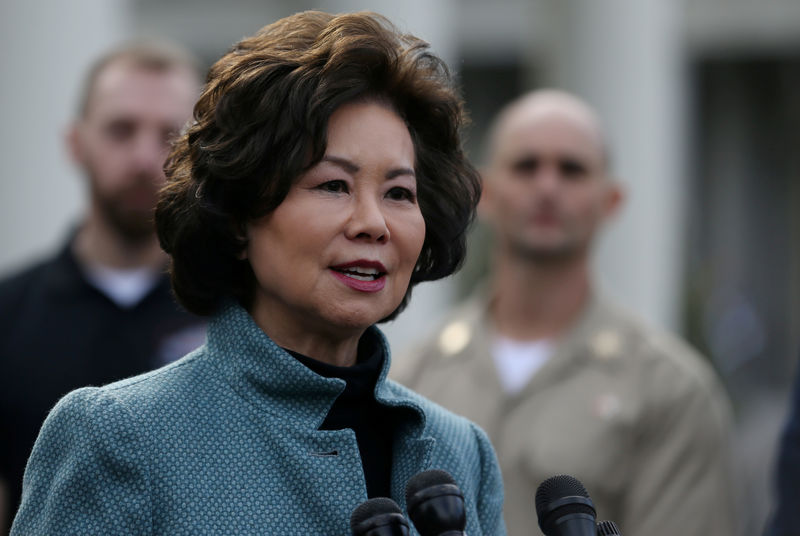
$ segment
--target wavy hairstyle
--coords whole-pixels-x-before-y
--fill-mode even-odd
[[[205,88],[194,110],[194,121],[174,145],[165,167],[168,180],[156,209],[156,226],[161,245],[171,257],[170,271],[173,288],[180,302],[193,313],[211,315],[225,299],[234,298],[249,309],[256,283],[250,264],[240,256],[246,246],[246,224],[271,212],[284,200],[295,179],[325,156],[328,119],[344,103],[373,98],[389,104],[407,124],[415,150],[418,200],[426,226],[426,236],[406,294],[400,306],[386,320],[393,318],[407,304],[413,284],[445,277],[460,267],[466,253],[465,236],[480,195],[479,176],[461,149],[460,130],[464,122],[463,106],[444,63],[429,51],[428,44],[413,36],[400,34],[385,17],[370,13],[332,15],[320,12],[303,12],[277,21],[233,46],[209,71]]]

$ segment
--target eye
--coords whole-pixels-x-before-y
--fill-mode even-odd
[[[386,195],[387,198],[396,201],[403,201],[416,202],[416,196],[414,192],[407,188],[398,186],[394,186],[388,191]]]
[[[559,162],[560,173],[567,178],[578,179],[587,175],[587,169],[584,164],[576,160],[566,159]]]
[[[124,141],[132,137],[136,128],[133,122],[123,119],[121,120],[115,120],[108,124],[106,128],[106,132],[110,138],[116,141]]]
[[[539,165],[538,159],[534,157],[526,157],[518,160],[512,163],[511,168],[514,173],[527,175],[536,172]]]
[[[316,187],[317,189],[333,193],[348,193],[349,190],[346,182],[342,180],[330,180],[322,183]]]

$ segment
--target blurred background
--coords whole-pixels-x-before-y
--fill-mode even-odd
[[[400,27],[425,39],[449,63],[461,86],[473,122],[465,139],[470,156],[480,165],[487,120],[508,100],[529,89],[554,85],[578,94],[597,109],[608,129],[615,171],[627,190],[627,205],[606,233],[595,258],[602,286],[651,322],[680,333],[707,355],[725,382],[735,406],[738,426],[735,446],[745,522],[742,534],[758,534],[771,506],[771,468],[790,383],[800,350],[800,3],[796,0],[423,0],[324,1],[232,0],[4,0],[0,5],[0,158],[0,277],[55,249],[75,223],[83,202],[83,181],[68,160],[62,137],[76,106],[80,81],[91,61],[108,47],[134,37],[166,37],[189,47],[208,66],[236,41],[280,17],[308,8],[336,12],[370,9],[386,15]],[[410,310],[385,328],[397,355],[433,327],[451,303],[464,295],[486,270],[486,232],[477,226],[467,267],[456,277],[416,288]]]

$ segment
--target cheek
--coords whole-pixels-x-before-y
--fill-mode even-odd
[[[420,254],[423,246],[426,234],[426,223],[420,211],[417,216],[409,225],[409,256],[413,258],[412,264],[415,265]]]
[[[590,192],[577,192],[570,196],[565,196],[565,199],[568,203],[568,208],[575,218],[588,223],[592,223],[596,221],[600,218],[602,211],[602,207],[597,196]]]
[[[589,203],[579,205],[574,205],[570,207],[570,211],[564,220],[568,231],[576,237],[581,237],[585,238],[591,236],[602,223],[602,219],[601,212],[596,205]]]
[[[426,228],[421,212],[418,211],[414,214],[404,213],[395,218],[393,223],[390,228],[395,253],[398,257],[398,266],[405,271],[411,272],[416,264],[422,249],[425,240]]]
[[[531,204],[530,196],[521,191],[516,192],[507,190],[501,195],[496,198],[492,208],[491,217],[494,224],[505,227],[509,226],[516,227],[522,225],[528,217],[531,210]]]
[[[86,160],[85,165],[94,172],[98,180],[102,182],[104,186],[112,188],[124,182],[125,172],[127,168],[127,156],[124,152],[116,151],[111,151],[107,152],[95,152],[89,155]]]
[[[501,187],[496,189],[494,193],[495,205],[494,209],[501,217],[506,210],[516,211],[522,210],[530,203],[534,193],[528,184],[519,180],[508,180]]]
[[[264,274],[269,274],[280,268],[280,263],[275,261],[284,257],[282,245],[270,231],[269,226],[265,225],[262,227],[250,225],[247,230],[247,245],[245,249],[245,256],[248,260],[254,273],[258,279],[262,278]]]
[[[246,255],[248,261],[255,276],[259,283],[263,283],[263,279],[270,274],[274,272],[274,267],[273,267],[269,256],[265,254],[263,248],[256,246],[251,246],[247,248]]]

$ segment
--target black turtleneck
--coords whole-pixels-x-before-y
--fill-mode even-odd
[[[368,497],[390,497],[390,492],[393,433],[396,421],[396,411],[391,407],[378,404],[374,395],[375,386],[385,358],[379,337],[373,330],[368,330],[359,341],[356,364],[349,367],[334,366],[287,349],[288,352],[304,365],[323,377],[344,379],[347,384],[345,389],[333,404],[320,429],[325,430],[337,430],[349,428],[355,431],[366,482]]]

